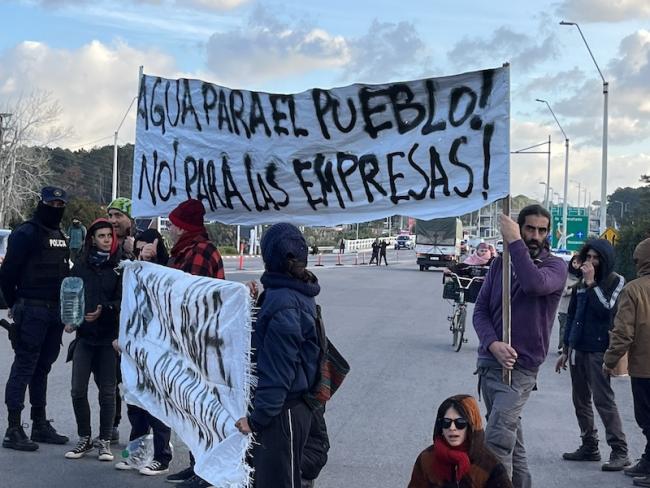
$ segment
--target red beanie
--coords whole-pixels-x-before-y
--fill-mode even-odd
[[[198,232],[204,230],[204,220],[205,210],[203,205],[198,199],[188,199],[177,206],[169,215],[169,220],[176,226],[184,230],[191,232]]]

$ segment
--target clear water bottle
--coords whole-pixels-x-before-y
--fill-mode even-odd
[[[147,434],[130,441],[126,447],[122,452],[122,461],[128,464],[133,469],[140,469],[148,465],[153,459],[154,454],[153,441],[153,434]]]
[[[70,325],[77,327],[83,323],[85,306],[84,295],[84,287],[83,280],[78,277],[67,277],[62,282],[60,290],[60,310],[61,320],[63,324]]]

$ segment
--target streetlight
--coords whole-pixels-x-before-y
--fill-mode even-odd
[[[550,176],[551,147],[551,137],[549,134],[547,141],[528,147],[514,151],[511,151],[511,154],[547,154],[547,179],[546,184],[547,186],[545,196],[544,205],[546,208],[550,208],[549,206],[550,196],[549,198]],[[547,151],[537,151],[531,150],[547,144],[548,145]]]
[[[559,25],[569,26],[573,25],[577,28],[594,63],[602,80],[603,86],[604,107],[603,110],[603,129],[602,152],[601,194],[601,202],[607,202],[607,162],[608,140],[608,83],[605,79],[583,34],[578,24],[574,22],[561,21]],[[601,204],[600,209],[600,214],[599,231],[601,235],[606,231],[606,205]]]
[[[566,248],[567,225],[568,219],[568,183],[569,179],[568,175],[569,167],[569,139],[563,129],[553,111],[548,101],[541,99],[536,99],[536,101],[546,104],[547,108],[548,108],[565,138],[565,162],[564,187],[563,210],[562,239],[558,244],[560,248]]]
[[[117,198],[118,172],[118,148],[117,144],[118,140],[118,135],[119,131],[125,120],[133,104],[138,97],[136,95],[131,101],[120,123],[114,133],[114,141],[113,164],[112,193],[111,199],[114,200]]]

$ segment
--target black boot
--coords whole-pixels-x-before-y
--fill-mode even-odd
[[[69,441],[68,437],[57,433],[55,429],[52,426],[49,420],[42,420],[34,420],[32,427],[31,440],[37,442],[51,444],[65,444]]]
[[[562,456],[564,460],[577,461],[600,461],[601,457],[598,449],[597,444],[582,444],[576,451],[572,452],[564,453]]]
[[[27,436],[22,426],[17,426],[9,427],[6,432],[2,443],[3,447],[21,451],[34,451],[38,449],[38,444],[30,440]]]

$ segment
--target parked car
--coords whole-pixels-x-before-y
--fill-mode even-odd
[[[401,235],[397,237],[394,245],[394,249],[413,249],[414,245],[410,238],[410,236],[406,235]]]

